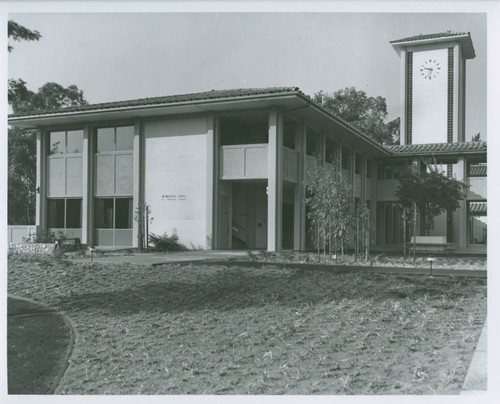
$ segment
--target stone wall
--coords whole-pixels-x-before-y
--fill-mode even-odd
[[[54,247],[54,243],[9,243],[9,252],[23,253],[34,254],[52,254]]]

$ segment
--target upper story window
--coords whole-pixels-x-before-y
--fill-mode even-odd
[[[360,174],[362,173],[363,165],[363,156],[357,153],[355,155],[355,172],[356,174]]]
[[[134,134],[134,126],[122,126],[118,127],[97,128],[97,143],[96,152],[105,152],[122,151],[133,150]]]
[[[68,131],[58,131],[50,132],[50,144],[49,155],[62,154],[69,154],[82,153],[83,149],[83,130],[72,130]]]
[[[342,169],[346,170],[350,170],[351,160],[351,150],[347,148],[343,147],[342,148],[342,155],[341,153],[342,161]]]
[[[326,138],[325,143],[325,158],[328,163],[333,163],[337,158],[338,151],[337,150],[337,143],[333,140],[329,138]]]

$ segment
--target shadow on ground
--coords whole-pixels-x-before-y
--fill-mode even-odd
[[[406,276],[393,276],[395,285],[381,290],[373,287],[375,281],[388,276],[377,274],[337,274],[320,271],[314,272],[301,270],[264,274],[260,272],[254,275],[250,270],[221,271],[198,278],[149,283],[125,288],[118,290],[108,290],[100,292],[76,293],[61,297],[58,303],[63,310],[76,311],[92,309],[121,314],[144,312],[162,312],[175,313],[208,309],[222,311],[266,306],[272,304],[294,307],[301,304],[313,304],[328,301],[339,301],[343,299],[355,299],[379,301],[391,299],[395,300],[421,297],[438,298],[444,295],[455,298],[466,297],[470,294],[471,283],[484,286],[485,280],[470,280],[447,278],[429,278]]]

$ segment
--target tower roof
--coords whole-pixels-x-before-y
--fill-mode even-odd
[[[457,42],[460,44],[463,54],[466,59],[470,59],[475,58],[475,52],[471,38],[470,32],[455,32],[447,31],[447,32],[428,34],[421,34],[396,40],[390,41],[391,44],[396,50],[399,53],[401,49],[411,46],[433,44],[447,42]]]

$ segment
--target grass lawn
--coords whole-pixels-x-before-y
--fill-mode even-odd
[[[30,258],[11,255],[9,259],[8,292],[33,299],[66,312],[75,327],[77,335],[71,362],[56,393],[61,394],[455,394],[460,390],[486,315],[486,279],[425,277],[274,268],[240,268],[233,266],[191,266],[169,265],[154,267],[124,265],[74,264],[49,258]]]

